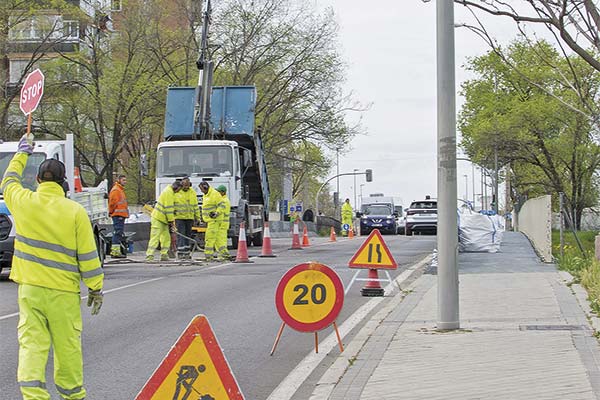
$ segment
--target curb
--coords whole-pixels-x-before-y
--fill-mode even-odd
[[[408,293],[414,282],[423,272],[425,268],[433,256],[429,255],[416,263],[398,276],[394,281],[400,290],[393,298],[393,299],[374,315],[360,330],[350,343],[346,345],[344,350],[318,381],[309,400],[327,400],[349,367],[357,357],[366,343],[386,317],[401,303]],[[406,288],[401,288],[404,283],[407,283]]]
[[[580,307],[589,321],[592,327],[596,333],[600,331],[600,319],[592,310],[589,304],[589,296],[585,288],[581,285],[574,282],[574,278],[569,272],[563,271],[559,271],[559,276],[563,279],[565,284],[570,287],[578,302]]]

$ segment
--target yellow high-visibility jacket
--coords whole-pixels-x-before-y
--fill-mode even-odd
[[[197,194],[191,186],[187,191],[181,190],[175,194],[174,200],[175,208],[175,219],[198,220],[200,219],[200,211],[197,196]]]
[[[220,201],[217,206],[218,211],[219,215],[218,218],[223,222],[229,222],[230,218],[230,212],[231,208],[230,201],[227,196],[228,195],[222,195],[218,192],[217,192],[221,197]]]
[[[207,193],[203,195],[202,210],[202,219],[207,223],[216,221],[218,217],[216,218],[211,218],[210,215],[211,212],[218,212],[217,206],[221,200],[222,195],[210,186]]]
[[[174,221],[174,212],[175,208],[174,203],[175,197],[175,193],[169,184],[161,193],[153,210],[150,217],[166,224]]]
[[[352,221],[353,217],[353,210],[352,206],[348,203],[344,202],[344,203],[341,210],[342,220],[343,221]]]
[[[21,186],[21,177],[29,155],[17,152],[9,164],[1,184],[5,201],[14,218],[16,234],[10,279],[20,284],[25,284],[78,293],[80,292],[80,280],[82,279],[87,287],[93,290],[102,290],[104,274],[102,269],[90,220],[83,206],[65,197],[62,187],[54,182],[42,182],[35,193]]]

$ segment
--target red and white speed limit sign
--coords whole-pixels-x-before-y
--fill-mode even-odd
[[[342,308],[344,299],[344,290],[343,285],[337,273],[327,266],[323,264],[311,262],[297,265],[286,272],[280,281],[276,290],[275,300],[277,310],[284,323],[298,331],[305,332],[316,332],[334,323]]]
[[[44,88],[44,80],[45,78],[40,69],[36,69],[27,76],[23,84],[20,94],[20,98],[19,105],[22,112],[26,115],[31,114],[38,106],[42,97]]]

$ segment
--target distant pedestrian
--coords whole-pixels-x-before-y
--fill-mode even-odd
[[[341,212],[342,226],[347,225],[352,228],[353,220],[353,209],[350,203],[350,202],[349,198],[347,198],[344,203],[342,207]],[[348,229],[343,229],[342,232],[342,236],[346,236],[348,233]]]
[[[164,189],[161,193],[151,214],[151,227],[150,238],[146,254],[146,261],[154,261],[154,252],[160,244],[160,261],[169,261],[168,251],[171,245],[171,233],[176,231],[174,214],[174,201],[175,195],[182,187],[181,181],[175,181]]]
[[[191,186],[190,180],[187,176],[182,179],[182,189],[175,194],[175,218],[177,231],[184,236],[178,236],[177,241],[177,254],[179,258],[186,259],[190,258],[191,245],[190,240],[186,239],[192,236],[192,228],[194,224],[199,222],[200,218],[200,211],[198,201],[197,194]]]
[[[128,203],[124,189],[127,181],[126,175],[119,175],[117,180],[111,189],[109,195],[109,215],[112,219],[113,223],[113,230],[111,252],[111,258],[126,258],[126,255],[122,253],[121,248],[124,232],[125,219],[129,217]]]
[[[19,321],[17,327],[19,346],[17,380],[24,400],[51,399],[46,387],[46,367],[49,350],[53,346],[54,370],[54,381],[56,388],[63,399],[82,399],[86,397],[86,391],[83,386],[83,361],[81,341],[82,322],[80,304],[80,280],[88,287],[88,307],[92,306],[91,315],[98,315],[103,301],[102,291],[104,276],[89,218],[83,206],[65,197],[62,187],[65,177],[65,165],[52,157],[42,162],[38,169],[37,180],[39,185],[35,193],[22,186],[22,174],[33,148],[24,136],[19,143],[17,152],[8,165],[1,184],[5,201],[14,218],[16,233],[10,278],[18,284]]]
[[[217,206],[219,223],[218,231],[218,235],[216,243],[216,248],[220,258],[224,260],[230,260],[231,256],[227,247],[228,240],[227,238],[230,225],[230,210],[231,208],[230,201],[226,195],[227,189],[224,185],[219,185],[216,190],[221,195],[221,199]]]

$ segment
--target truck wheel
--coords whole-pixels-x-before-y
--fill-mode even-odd
[[[96,245],[98,254],[100,261],[101,266],[103,266],[104,265],[106,244],[103,236],[102,235],[100,231],[96,231],[94,235],[95,237]]]
[[[254,235],[252,243],[253,243],[253,246],[258,247],[262,247],[263,243],[263,234],[264,233],[260,232]]]

